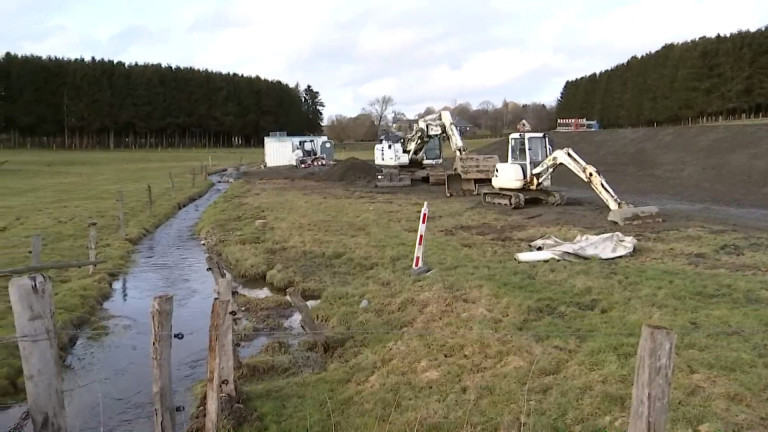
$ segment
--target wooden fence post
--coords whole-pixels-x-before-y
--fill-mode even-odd
[[[650,325],[643,325],[637,352],[636,365],[628,432],[664,432],[668,413],[676,334],[672,331],[662,327]]]
[[[191,171],[192,179],[192,185],[193,189],[195,187],[196,177],[196,168],[193,167]]]
[[[228,301],[228,307],[223,322],[221,323],[219,345],[219,380],[221,383],[221,389],[220,394],[226,395],[230,400],[234,402],[236,397],[236,392],[234,374],[234,369],[235,359],[233,329],[234,325],[233,320],[237,313],[237,308],[232,296],[232,290],[233,284],[231,278],[224,272],[223,268],[217,260],[210,255],[206,255],[206,262],[214,277],[214,291],[216,299]]]
[[[168,176],[169,174],[170,184],[173,197],[174,195],[175,197],[175,185],[173,179],[172,174],[169,170]]]
[[[90,220],[88,226],[89,224],[89,241],[88,245],[89,251],[89,261],[95,262],[97,258],[96,248],[97,238],[97,233],[96,228],[97,222],[94,220]],[[89,268],[89,274],[92,274],[95,269],[95,265],[91,264]]]
[[[173,296],[165,294],[154,297],[151,309],[152,335],[153,392],[154,412],[154,432],[175,432],[175,408],[173,404],[173,399],[171,375],[172,367],[171,363],[172,331]]]
[[[308,306],[295,287],[289,287],[286,291],[290,301],[295,308],[297,309],[301,316],[301,325],[305,332],[311,335],[312,339],[319,343],[324,351],[327,350],[327,345],[322,327],[315,321]]]
[[[152,213],[152,204],[153,206],[152,194],[151,185],[148,184],[147,187],[148,197],[149,211],[150,217]]]
[[[50,278],[43,274],[34,274],[11,279],[9,285],[9,295],[15,323],[17,340],[22,363],[29,414],[35,432],[66,432],[67,428],[61,370],[60,372],[59,352],[54,323],[54,312],[52,286]]]
[[[220,300],[224,300],[228,302],[227,312],[221,327],[221,333],[219,342],[220,374],[221,389],[220,393],[226,395],[233,404],[236,399],[236,395],[234,371],[234,349],[233,326],[233,318],[237,313],[235,304],[232,297],[232,282],[228,275],[218,280],[217,287],[217,295]]]
[[[125,226],[125,221],[123,205],[124,199],[124,195],[121,189],[118,193],[118,206],[119,214],[118,214],[120,229],[120,237],[126,237]]]
[[[42,239],[40,234],[37,234],[32,237],[31,249],[32,255],[32,265],[39,265],[41,261]]]
[[[221,412],[220,400],[221,388],[220,365],[220,343],[219,341],[222,336],[221,331],[229,306],[229,301],[216,298],[213,302],[210,319],[209,342],[208,348],[207,371],[206,403],[205,426],[205,432],[218,432],[219,420]]]

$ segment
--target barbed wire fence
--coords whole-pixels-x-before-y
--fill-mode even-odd
[[[48,344],[52,348],[57,348],[57,344],[61,343],[60,336],[81,336],[100,333],[97,331],[57,329],[53,333],[38,317],[53,317],[53,303],[33,301],[23,295],[14,301],[12,285],[21,283],[23,288],[15,291],[41,295],[41,288],[49,294],[52,290],[52,282],[47,273],[52,270],[62,270],[88,267],[88,274],[92,274],[98,265],[108,262],[98,256],[97,218],[87,218],[87,225],[83,230],[86,247],[88,251],[87,256],[71,256],[66,259],[45,260],[46,256],[59,258],[63,256],[61,248],[56,247],[60,240],[58,234],[36,233],[25,239],[6,234],[0,253],[0,279],[10,278],[9,287],[10,303],[0,303],[0,308],[15,314],[25,310],[30,313],[30,304],[41,308],[35,320],[29,320],[33,328],[44,332],[28,331],[15,315],[13,321],[17,331],[16,335],[0,335],[0,345],[18,344],[23,367],[26,359],[27,368],[32,367],[41,370],[57,371],[58,369],[48,364],[41,368],[33,365],[53,359],[52,354],[39,355],[40,343]],[[130,217],[140,217],[144,220],[153,216],[153,209],[159,197],[166,204],[173,200],[178,210],[195,199],[197,195],[186,197],[177,194],[177,186],[180,181],[188,181],[183,194],[202,186],[208,177],[226,171],[227,167],[215,167],[209,155],[208,160],[186,168],[168,170],[168,179],[156,188],[154,197],[151,183],[144,186],[117,187],[111,217],[106,223],[106,230],[117,230],[120,238],[131,241],[126,227]],[[29,395],[53,390],[52,394],[59,393],[56,387],[35,389],[34,381],[30,384],[25,377],[28,410],[23,413],[18,422],[11,427],[11,431],[22,431],[33,418],[34,404]],[[38,208],[46,205],[52,207],[72,204],[67,197],[21,202],[22,207],[28,204]],[[145,204],[138,207],[135,200],[128,215],[125,201],[127,194],[133,200],[140,199],[142,193],[146,193]],[[73,311],[64,311],[69,315],[81,315],[91,321],[94,316]],[[243,155],[238,161],[227,166],[243,168]],[[14,405],[0,405],[0,410],[19,406]],[[58,411],[56,396],[44,403],[53,402]],[[71,255],[72,247],[67,247],[67,254]],[[13,208],[21,214],[23,209]],[[54,349],[57,361],[58,349]],[[45,253],[44,248],[52,252]]]

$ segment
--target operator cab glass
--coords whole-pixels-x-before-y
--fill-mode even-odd
[[[530,164],[531,168],[537,166],[547,158],[549,150],[546,136],[527,136],[528,151],[530,158]],[[527,168],[528,156],[526,152],[525,143],[525,139],[516,137],[510,139],[509,152],[509,159],[510,163],[518,164],[522,166],[526,176],[528,175]]]
[[[430,160],[435,160],[440,159],[442,154],[442,150],[441,141],[439,136],[432,136],[429,140],[425,146],[424,153],[425,159]]]
[[[546,137],[528,137],[528,143],[531,160],[532,165],[535,166],[544,161],[547,157],[547,142]]]

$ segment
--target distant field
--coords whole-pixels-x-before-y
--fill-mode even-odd
[[[210,160],[214,169],[240,163],[253,163],[263,159],[261,150],[224,151],[92,151],[0,150],[0,173],[0,269],[30,264],[30,242],[33,234],[42,234],[42,262],[80,260],[88,259],[87,243],[88,220],[97,220],[99,258],[108,260],[89,276],[87,268],[49,271],[54,280],[56,317],[58,328],[66,330],[82,325],[94,316],[104,298],[111,294],[110,275],[120,273],[129,263],[133,242],[175,213],[177,205],[207,190],[209,185],[199,174],[193,188],[191,172]],[[24,395],[22,374],[16,343],[0,344],[0,404]],[[15,332],[7,291],[9,277],[0,277],[0,337],[13,336]],[[124,192],[127,240],[120,239],[119,233],[117,197],[119,189]],[[151,217],[148,212],[147,184],[152,186],[153,205]],[[169,171],[175,183],[175,195],[171,194]]]

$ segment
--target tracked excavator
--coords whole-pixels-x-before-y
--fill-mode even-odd
[[[378,169],[376,187],[410,186],[413,180],[428,180],[429,184],[445,184],[447,192],[450,184],[464,182],[467,188],[476,189],[475,184],[489,184],[499,158],[495,155],[469,155],[449,111],[445,110],[418,119],[411,133],[396,143],[383,138],[375,147],[375,164]],[[452,172],[448,175],[443,165],[443,144],[447,140],[456,155]]]
[[[588,164],[569,147],[553,151],[547,133],[534,133],[518,132],[509,135],[507,162],[496,164],[490,185],[482,185],[479,192],[483,203],[509,206],[513,208],[522,208],[528,200],[537,200],[553,205],[559,205],[565,202],[565,195],[551,189],[551,176],[555,169],[563,164],[591,187],[610,209],[607,219],[620,225],[653,222],[660,222],[659,211],[656,206],[636,207],[621,200],[594,166]]]

